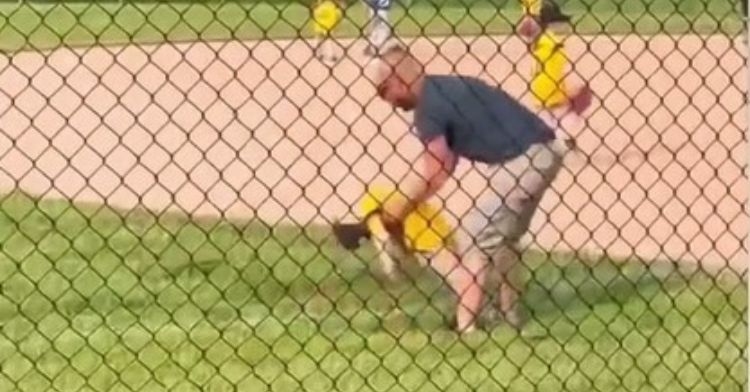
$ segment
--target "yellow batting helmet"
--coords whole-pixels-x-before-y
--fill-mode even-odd
[[[424,202],[418,206],[416,210],[409,214],[404,221],[405,244],[410,250],[422,253],[432,253],[453,245],[453,229],[439,207],[429,202]],[[380,209],[386,201],[393,197],[404,198],[403,194],[391,187],[383,186],[372,186],[359,204],[359,213],[363,216],[368,216]],[[386,231],[380,219],[368,219],[367,224],[369,231],[374,234]]]

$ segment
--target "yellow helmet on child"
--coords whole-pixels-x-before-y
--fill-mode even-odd
[[[414,251],[424,253],[432,253],[453,245],[453,229],[439,207],[433,204],[426,202],[419,205],[415,211],[408,215],[404,221],[404,231],[406,246]],[[404,195],[392,187],[382,186],[372,186],[368,191],[359,204],[359,213],[366,216],[381,209],[384,203],[392,197],[403,199]],[[367,225],[371,233],[382,233],[385,229],[379,219],[369,219]]]

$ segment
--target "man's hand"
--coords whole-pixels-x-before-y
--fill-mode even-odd
[[[455,169],[457,158],[448,145],[445,136],[439,136],[428,142],[426,148],[421,157],[422,167],[421,172],[412,172],[398,188],[404,197],[394,197],[384,203],[381,213],[381,220],[385,228],[394,240],[398,242],[404,249],[408,249],[404,232],[404,221],[417,207],[421,203],[425,201],[440,189]]]

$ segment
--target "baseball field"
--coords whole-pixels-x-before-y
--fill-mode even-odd
[[[137,44],[160,43],[165,41],[289,39],[310,36],[308,3],[284,0],[261,2],[244,0],[229,2],[155,2],[81,2],[0,4],[3,27],[0,31],[0,49],[11,51],[27,48],[54,48],[63,44],[71,46],[89,46],[96,43],[117,44]],[[621,34],[632,33],[650,35],[666,32],[673,34],[712,34],[720,32],[735,36],[742,30],[742,22],[738,17],[739,3],[729,0],[689,0],[677,2],[666,0],[569,0],[563,2],[566,12],[575,16],[576,30],[583,34]],[[408,0],[397,3],[391,15],[400,36],[445,35],[487,35],[508,34],[521,14],[521,7],[516,0]],[[359,37],[366,22],[366,13],[362,2],[350,1],[338,34],[342,37]]]
[[[0,390],[217,391],[340,391],[536,390],[739,391],[747,387],[746,195],[747,51],[740,38],[741,24],[730,1],[627,1],[563,2],[582,32],[567,41],[578,79],[589,82],[597,97],[585,125],[571,130],[580,145],[544,201],[528,238],[529,287],[522,301],[532,319],[521,334],[506,326],[461,337],[444,327],[454,299],[431,271],[410,270],[411,282],[383,283],[371,267],[372,249],[350,254],[333,245],[326,225],[337,218],[352,219],[351,208],[368,184],[402,176],[421,147],[408,133],[409,117],[374,99],[358,32],[365,14],[359,3],[351,5],[339,39],[347,55],[334,67],[317,62],[305,35],[308,9],[297,3],[81,3],[0,5],[0,142],[0,298]],[[525,99],[531,61],[524,43],[507,33],[521,12],[517,4],[415,1],[394,11],[396,30],[432,71],[477,75]],[[484,182],[466,162],[441,196],[449,212],[460,217]]]

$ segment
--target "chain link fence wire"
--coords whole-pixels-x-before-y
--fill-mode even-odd
[[[561,124],[577,143],[522,239],[525,286],[520,302],[528,321],[518,330],[502,322],[460,335],[450,327],[457,299],[435,272],[415,264],[405,266],[400,280],[385,279],[372,242],[348,252],[331,237],[331,223],[361,220],[357,205],[372,185],[396,186],[423,148],[410,132],[411,114],[393,109],[377,97],[367,71],[374,14],[366,2],[341,2],[342,18],[327,38],[333,53],[319,59],[311,2],[277,1],[7,2],[0,4],[0,322],[0,391],[613,391],[738,391],[747,389],[747,225],[746,203],[747,53],[741,5],[733,0],[558,0],[573,25],[564,40],[573,80],[587,82],[596,97],[581,123]],[[529,86],[534,59],[526,42],[515,31],[524,10],[515,0],[413,0],[380,12],[387,32],[435,72],[475,76],[500,87],[532,108]],[[449,217],[461,217],[487,185],[486,178],[463,160],[447,186],[435,197]]]

